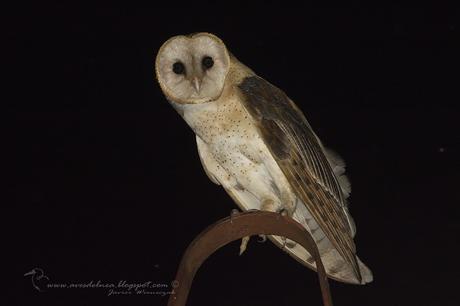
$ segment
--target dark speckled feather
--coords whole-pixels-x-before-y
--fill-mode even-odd
[[[352,266],[357,277],[361,282],[361,277],[355,253],[355,247],[352,235],[352,230],[348,222],[347,216],[343,208],[346,204],[338,181],[325,155],[324,149],[303,114],[293,102],[282,91],[258,76],[252,76],[244,79],[239,88],[242,95],[242,102],[246,109],[255,121],[261,135],[282,171],[290,183],[296,195],[305,204],[328,238],[344,259]]]

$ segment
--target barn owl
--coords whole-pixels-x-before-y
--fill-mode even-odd
[[[338,155],[326,149],[309,124],[301,111],[285,93],[259,76],[239,61],[229,52],[221,39],[209,33],[198,33],[186,36],[175,36],[166,41],[160,48],[155,61],[156,77],[166,98],[194,131],[199,155],[204,169],[211,181],[222,186],[242,210],[254,209],[285,213],[304,226],[314,238],[320,252],[328,277],[347,283],[364,284],[372,281],[372,272],[357,257],[353,238],[357,230],[348,209],[347,198],[350,192],[350,185],[345,175],[345,164]],[[315,269],[315,264],[311,255],[300,245],[278,236],[268,236],[274,243],[307,267]],[[248,238],[244,238],[241,247],[244,251]]]

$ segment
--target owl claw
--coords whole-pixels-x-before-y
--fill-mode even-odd
[[[282,248],[283,250],[287,248],[286,247],[290,249],[294,248],[297,244],[295,241],[288,239],[285,237],[281,237],[281,239],[283,243]]]
[[[284,237],[281,237],[283,243],[282,248],[283,249],[287,248],[286,247],[291,249],[295,247],[297,243],[296,242],[291,240]],[[284,208],[283,208],[278,211],[278,212],[281,216],[285,217],[287,216],[291,217],[292,215],[288,209]]]
[[[250,239],[250,236],[246,236],[244,237],[243,237],[241,242],[240,247],[239,255],[241,256],[245,251],[247,247],[247,245]]]
[[[279,210],[279,214],[284,217],[287,216],[289,216],[289,213],[287,209],[283,208]]]
[[[232,209],[230,215],[230,220],[231,224],[233,220],[233,217],[239,214],[239,210],[237,209]]]
[[[264,243],[267,239],[266,235],[262,234],[257,235],[259,236],[259,239],[257,241],[260,243]]]
[[[282,242],[283,242],[282,246],[282,250],[285,250],[286,246],[286,238],[285,237],[281,237]]]

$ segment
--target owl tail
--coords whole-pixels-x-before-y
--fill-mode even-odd
[[[362,279],[361,282],[358,280],[351,266],[343,259],[335,248],[333,248],[330,242],[331,246],[328,250],[324,250],[323,246],[320,251],[321,258],[327,274],[329,277],[338,281],[353,284],[364,284],[372,282],[373,278],[371,270],[357,257],[357,261]],[[278,236],[268,236],[274,243],[298,261],[309,268],[316,271],[316,265],[312,256],[299,244],[286,244],[282,237]]]
[[[365,284],[371,282],[373,279],[372,273],[368,267],[357,257],[357,261],[361,276],[361,282],[357,277],[352,267],[338,252],[311,215],[305,205],[296,205],[296,210],[293,215],[294,219],[305,227],[314,238],[321,256],[322,262],[329,277],[342,282],[354,284]],[[282,237],[276,236],[268,236],[271,240],[299,262],[312,269],[316,270],[316,266],[313,258],[300,244],[292,243],[285,243]]]

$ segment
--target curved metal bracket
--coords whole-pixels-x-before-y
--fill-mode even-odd
[[[233,241],[248,236],[261,234],[282,236],[292,240],[303,246],[312,256],[316,263],[320,286],[324,305],[329,306],[333,305],[326,273],[320,257],[318,249],[314,240],[309,233],[304,227],[288,216],[283,216],[278,213],[263,211],[246,211],[220,220],[210,226],[197,236],[191,243],[184,254],[179,267],[174,284],[174,290],[169,299],[168,306],[185,306],[194,276],[199,268],[206,259],[218,249]]]

